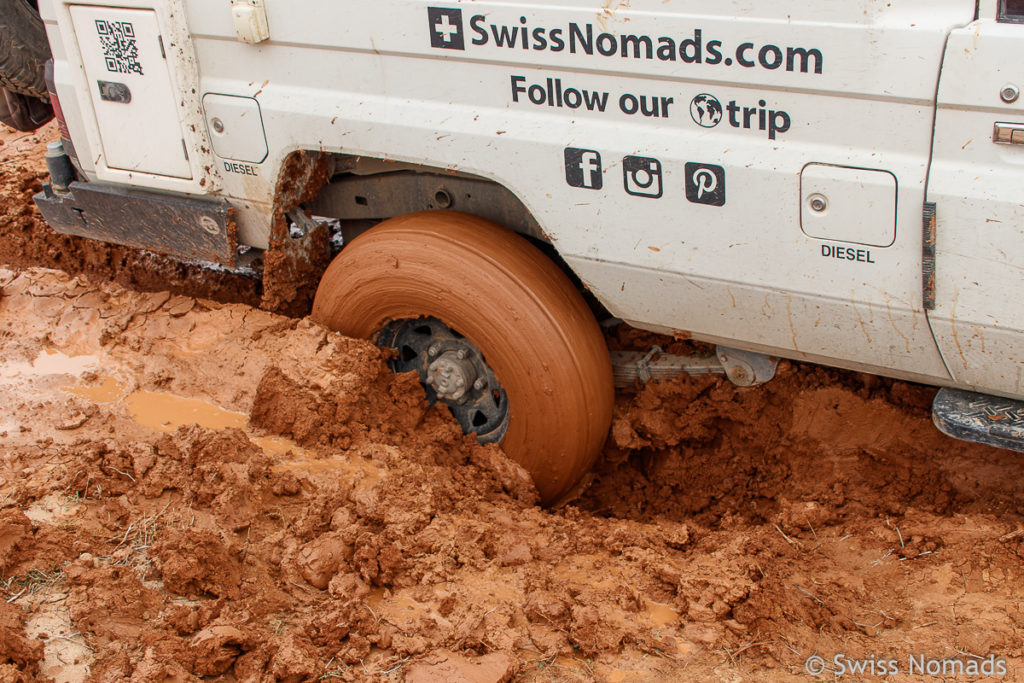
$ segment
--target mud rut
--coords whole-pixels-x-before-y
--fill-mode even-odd
[[[808,680],[804,665],[809,656],[896,659],[905,674],[908,657],[1006,659],[1010,681],[1022,678],[1022,463],[1017,455],[948,440],[931,427],[928,409],[933,389],[785,362],[776,381],[758,390],[741,390],[715,378],[682,379],[618,393],[611,435],[587,492],[562,510],[542,510],[529,478],[496,447],[481,447],[463,436],[441,408],[427,409],[414,379],[390,375],[373,346],[326,332],[307,320],[281,317],[252,307],[260,295],[253,282],[174,264],[149,255],[54,235],[39,222],[27,199],[40,183],[41,137],[0,136],[0,530],[0,681],[35,680],[410,680]],[[618,349],[681,344],[620,328],[608,341]]]

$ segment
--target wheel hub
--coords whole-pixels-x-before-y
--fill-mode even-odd
[[[377,340],[378,346],[394,349],[397,353],[388,363],[395,372],[417,371],[425,388],[428,401],[432,404],[439,399],[447,404],[465,432],[475,434],[481,443],[500,442],[507,429],[509,417],[508,400],[504,390],[485,360],[481,351],[470,341],[437,319],[431,318],[393,321],[382,329]]]
[[[467,396],[467,391],[471,389],[476,381],[476,369],[472,361],[468,359],[468,352],[465,348],[457,351],[450,350],[442,354],[428,366],[427,376],[425,380],[426,384],[432,386],[440,399],[448,401],[462,402]]]

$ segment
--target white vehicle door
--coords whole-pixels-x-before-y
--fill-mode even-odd
[[[192,174],[178,113],[177,100],[181,98],[173,84],[156,11],[149,9],[132,9],[74,5],[69,8],[72,20],[106,165],[112,169],[140,172],[186,179]]]
[[[1024,274],[1024,126],[1024,60],[1024,0],[993,0],[981,3],[978,21],[950,35],[940,81],[932,166],[927,197],[935,205],[934,308],[928,316],[948,369],[956,381],[984,392],[1017,396],[1024,394],[1024,306],[1017,297]]]

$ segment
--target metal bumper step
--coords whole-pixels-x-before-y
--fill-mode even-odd
[[[177,258],[213,262],[232,267],[237,264],[238,254],[237,232],[231,205],[223,199],[163,194],[126,187],[87,182],[71,182],[67,192],[55,192],[51,184],[44,184],[43,191],[35,195],[34,200],[47,223],[57,232],[140,248],[171,255]]]
[[[945,388],[939,391],[933,402],[933,422],[940,431],[954,438],[1016,451],[1024,452],[1024,402],[961,390]]]

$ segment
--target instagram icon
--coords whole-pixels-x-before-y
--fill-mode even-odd
[[[652,198],[659,198],[663,196],[662,165],[658,159],[648,157],[632,156],[626,156],[623,160],[624,184],[626,192],[631,195]]]

